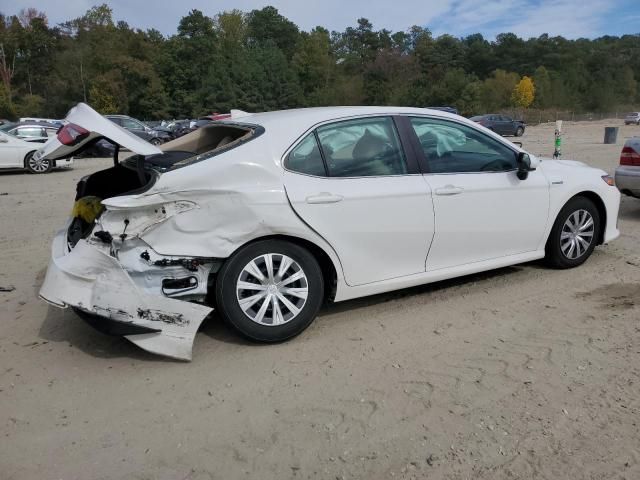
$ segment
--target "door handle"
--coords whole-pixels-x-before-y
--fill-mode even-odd
[[[443,187],[435,189],[436,196],[437,195],[448,196],[461,194],[462,193],[464,189],[460,187],[458,187],[451,185],[447,185]]]
[[[325,204],[336,203],[342,201],[344,197],[340,195],[335,195],[328,192],[322,192],[318,194],[306,197],[306,203],[311,204]]]

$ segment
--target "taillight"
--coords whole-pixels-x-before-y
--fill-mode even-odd
[[[89,131],[75,124],[69,123],[61,128],[58,132],[57,137],[60,142],[65,145],[70,146],[75,145],[80,142],[87,137],[90,133]]]
[[[620,165],[635,166],[640,166],[640,154],[633,149],[632,147],[628,146],[624,146],[621,153],[620,158]]]

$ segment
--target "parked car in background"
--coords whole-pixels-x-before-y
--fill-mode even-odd
[[[624,194],[638,198],[640,198],[640,137],[633,137],[626,141],[621,153],[620,159],[620,163],[615,172],[615,183],[619,190]]]
[[[640,112],[632,112],[628,114],[627,114],[624,120],[626,126],[627,125],[633,124],[640,125]]]
[[[71,166],[73,163],[73,158],[54,160],[39,158],[35,158],[34,153],[43,146],[37,142],[28,142],[15,136],[7,131],[0,131],[0,169],[25,169],[32,173],[38,174],[50,172],[54,168]]]
[[[522,136],[525,131],[525,123],[521,121],[512,119],[511,117],[499,114],[484,114],[486,115],[474,116],[469,119],[503,136]]]
[[[116,126],[85,104],[79,104],[68,113],[69,124],[38,153],[43,158],[56,159],[74,155],[95,138],[108,138],[137,154],[80,180],[74,192],[77,209],[53,240],[52,257],[39,295],[53,305],[72,308],[97,328],[122,336],[150,352],[190,360],[193,340],[203,319],[214,309],[243,335],[257,341],[276,342],[292,338],[310,325],[324,301],[342,301],[544,258],[554,268],[575,268],[587,260],[597,245],[616,239],[620,194],[605,171],[574,161],[544,161],[463,117],[427,109],[400,107],[327,107],[251,114],[234,111],[226,122],[212,122],[183,137],[156,148]]]
[[[99,139],[85,149],[77,155],[76,154],[75,158],[96,158],[113,157],[115,153],[115,145],[108,141],[103,139]]]
[[[60,127],[64,124],[64,120],[56,119],[45,118],[27,117],[23,117],[19,119],[19,122],[26,123],[26,122],[47,123]]]
[[[106,115],[107,119],[127,130],[139,137],[149,142],[154,145],[159,145],[167,141],[172,140],[172,136],[164,129],[153,129],[141,121],[125,115]]]
[[[443,111],[457,115],[459,113],[457,109],[455,107],[447,106],[438,106],[440,107],[429,106],[428,109]]]
[[[50,138],[55,136],[61,125],[56,125],[46,122],[23,121],[16,123],[8,123],[0,126],[0,131],[6,132],[10,133],[19,138],[26,141],[44,143]]]

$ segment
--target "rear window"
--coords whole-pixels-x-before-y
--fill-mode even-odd
[[[265,130],[262,126],[247,124],[218,123],[206,125],[177,139],[164,144],[160,147],[166,154],[157,156],[159,162],[155,162],[150,156],[146,161],[163,170],[173,169],[183,167],[212,157],[235,148],[248,142],[262,134]],[[175,162],[167,162],[163,157],[175,159]]]

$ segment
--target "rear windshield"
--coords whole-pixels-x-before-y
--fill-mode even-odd
[[[264,128],[257,125],[226,122],[214,122],[201,127],[186,135],[162,145],[163,154],[149,156],[145,159],[146,163],[163,171],[183,167],[215,156],[233,149],[255,138],[264,132]]]

